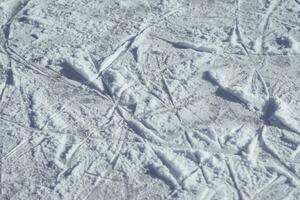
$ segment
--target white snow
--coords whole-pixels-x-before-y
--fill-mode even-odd
[[[272,121],[273,119],[276,124],[276,121],[280,123],[285,126],[289,129],[296,132],[296,133],[300,134],[300,123],[299,121],[300,117],[298,113],[298,109],[293,106],[290,107],[289,105],[282,100],[278,98],[275,98],[274,100],[276,108],[276,110],[272,116],[271,115]]]
[[[60,200],[129,199],[220,200],[280,199],[300,200],[300,65],[299,0],[260,0],[256,1],[236,0],[58,0],[0,0],[0,159],[0,199],[43,199]]]

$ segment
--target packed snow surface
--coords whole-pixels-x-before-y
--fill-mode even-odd
[[[168,200],[300,200],[300,0],[0,0],[0,200],[7,200]]]

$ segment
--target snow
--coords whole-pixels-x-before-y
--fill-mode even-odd
[[[281,124],[292,131],[296,132],[296,133],[300,134],[300,125],[299,120],[300,118],[298,110],[299,108],[292,106],[291,107],[286,103],[280,99],[278,98],[276,98],[274,99],[276,108],[277,108],[273,115],[271,116],[272,120],[276,123],[277,122],[281,123]]]
[[[295,200],[300,199],[300,64],[299,0],[140,0],[0,0],[0,199],[90,200],[99,199],[141,199],[215,200],[219,199],[238,200],[262,199],[266,200],[281,199]]]

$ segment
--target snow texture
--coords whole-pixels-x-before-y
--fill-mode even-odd
[[[74,0],[0,0],[0,200],[105,200],[109,199],[124,200],[160,199],[197,200],[300,200],[300,0]]]

